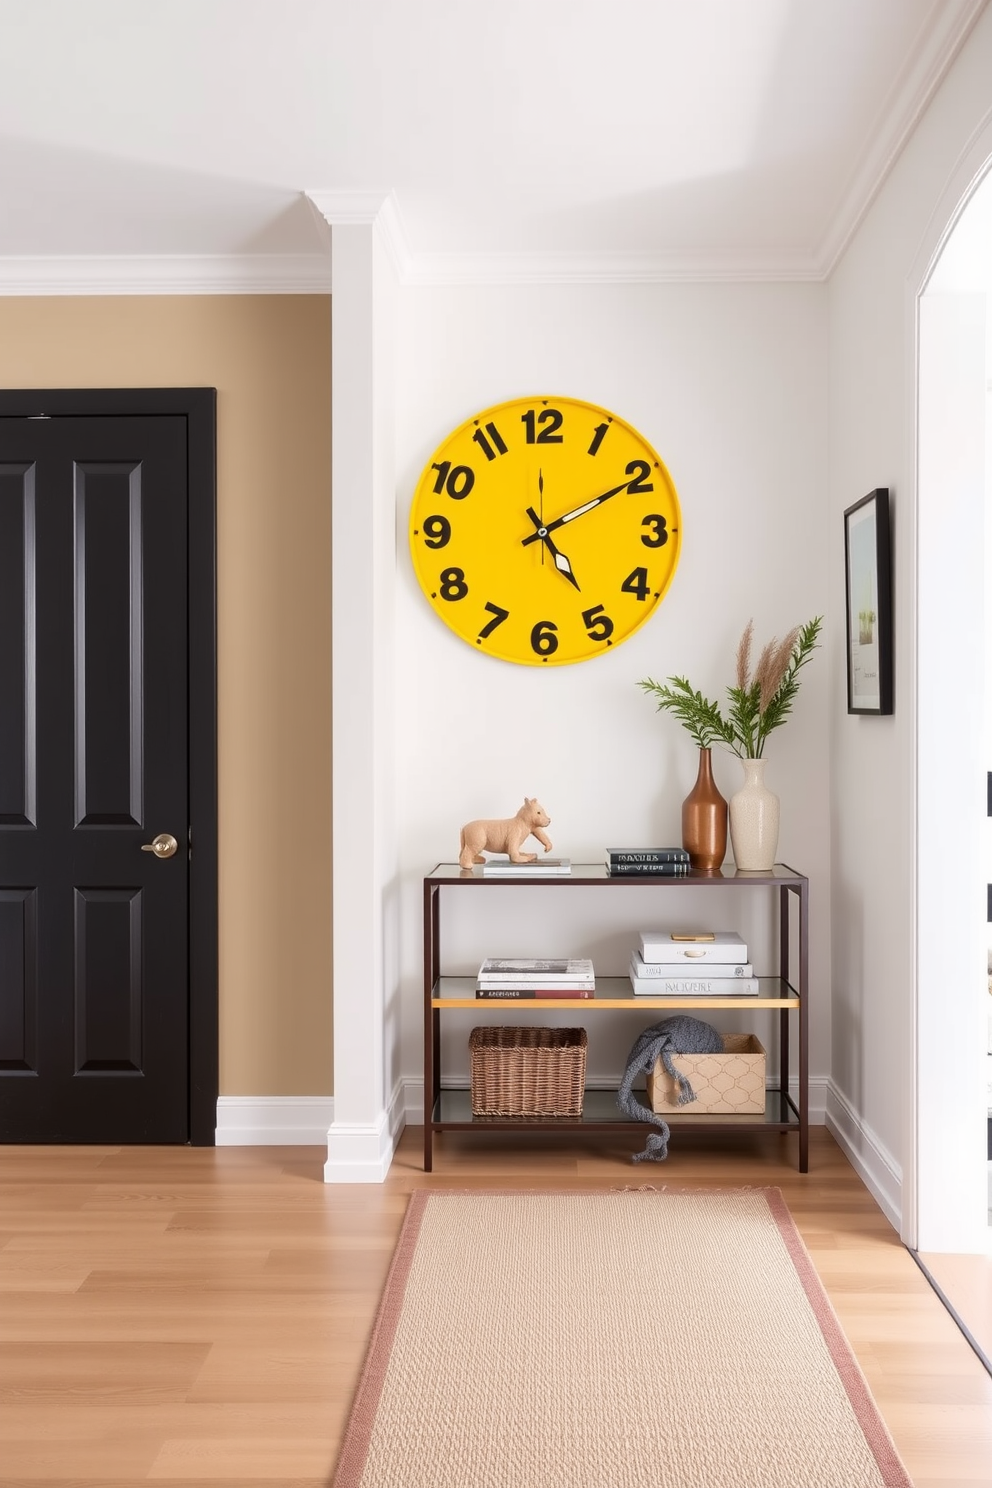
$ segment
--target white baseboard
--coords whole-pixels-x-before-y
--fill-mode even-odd
[[[405,1123],[401,1084],[397,1084],[389,1107],[378,1122],[365,1125],[334,1123],[334,1097],[295,1097],[219,1096],[215,1140],[217,1146],[254,1146],[258,1145],[317,1146],[327,1150],[324,1177],[327,1182],[382,1182],[388,1172],[398,1138]]]
[[[324,1182],[329,1183],[382,1183],[387,1176],[398,1139],[406,1122],[402,1081],[397,1081],[389,1105],[376,1121],[365,1124],[332,1122],[326,1133],[327,1157],[324,1168]]]
[[[902,1227],[902,1177],[901,1166],[856,1112],[839,1089],[830,1081],[827,1092],[826,1125],[898,1234]]]
[[[309,1097],[299,1096],[220,1096],[217,1103],[216,1146],[281,1145],[312,1145],[324,1147],[333,1118],[334,1101],[332,1096]]]
[[[424,1083],[422,1077],[409,1076],[401,1080],[403,1106],[406,1123],[410,1125],[422,1125],[424,1121]]]
[[[827,1105],[829,1085],[828,1076],[815,1076],[810,1078],[808,1095],[809,1107],[809,1124],[814,1126],[827,1124]],[[791,1078],[789,1084],[789,1093],[798,1106],[799,1096],[799,1083],[797,1078]]]

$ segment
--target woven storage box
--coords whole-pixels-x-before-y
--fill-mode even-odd
[[[723,1034],[723,1053],[691,1054],[672,1054],[675,1067],[688,1078],[697,1098],[683,1107],[678,1107],[676,1082],[667,1072],[659,1058],[647,1076],[646,1088],[649,1105],[653,1111],[671,1114],[683,1110],[689,1113],[711,1112],[736,1114],[764,1113],[766,1105],[765,1073],[766,1053],[760,1041],[752,1034]]]
[[[474,1028],[470,1035],[472,1115],[480,1116],[581,1116],[586,1064],[587,1036],[584,1028],[513,1027],[497,1025]]]

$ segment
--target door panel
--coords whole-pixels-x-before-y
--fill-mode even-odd
[[[38,984],[37,969],[37,905],[35,889],[0,888],[0,965],[3,977],[3,992],[0,998],[0,1070],[27,1073],[37,1073]]]
[[[75,889],[74,995],[74,1074],[114,1070],[142,1074],[143,1026],[143,964],[141,891],[133,889]]]
[[[142,505],[142,469],[131,463],[116,465],[76,462],[74,502],[75,620],[74,624],[76,789],[75,812],[77,825],[142,824],[144,616]]]
[[[188,1138],[188,1005],[187,428],[184,416],[1,418],[0,435],[0,1141],[182,1142]],[[141,848],[160,832],[171,832],[182,846],[164,861]]]
[[[0,713],[0,825],[21,826],[34,825],[36,776],[36,725],[34,692],[36,619],[35,604],[35,524],[34,469],[33,464],[9,464],[0,468],[0,697],[4,701]]]

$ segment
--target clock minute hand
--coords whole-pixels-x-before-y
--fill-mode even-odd
[[[575,508],[545,525],[544,531],[548,533],[555,530],[600,505],[617,494],[627,489],[632,481],[628,480]],[[543,538],[541,532],[536,532],[523,539],[523,546]]]
[[[533,535],[533,539],[525,539],[525,541],[540,540],[545,544],[553,558],[557,569],[579,590],[580,586],[572,570],[569,559],[559,550],[553,541],[548,535],[547,529],[543,524],[541,519],[532,507],[527,507],[527,513],[537,529]]]

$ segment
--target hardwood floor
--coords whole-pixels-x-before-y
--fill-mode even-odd
[[[990,1248],[986,1255],[965,1255],[942,1253],[921,1253],[920,1260],[974,1342],[992,1368],[992,1236],[990,1236]]]
[[[631,1166],[633,1144],[529,1134],[483,1137],[449,1132],[437,1144],[435,1172],[421,1171],[421,1132],[407,1130],[385,1185],[327,1186],[322,1181],[322,1148],[0,1148],[0,1485],[4,1488],[115,1488],[152,1481],[160,1488],[214,1488],[225,1483],[254,1488],[326,1488],[409,1191],[418,1186],[508,1188],[632,1184],[771,1184],[781,1187],[916,1488],[973,1488],[992,1485],[992,1381],[826,1130],[812,1129],[810,1174],[795,1171],[794,1139],[742,1138],[733,1143],[684,1134],[664,1164]]]

